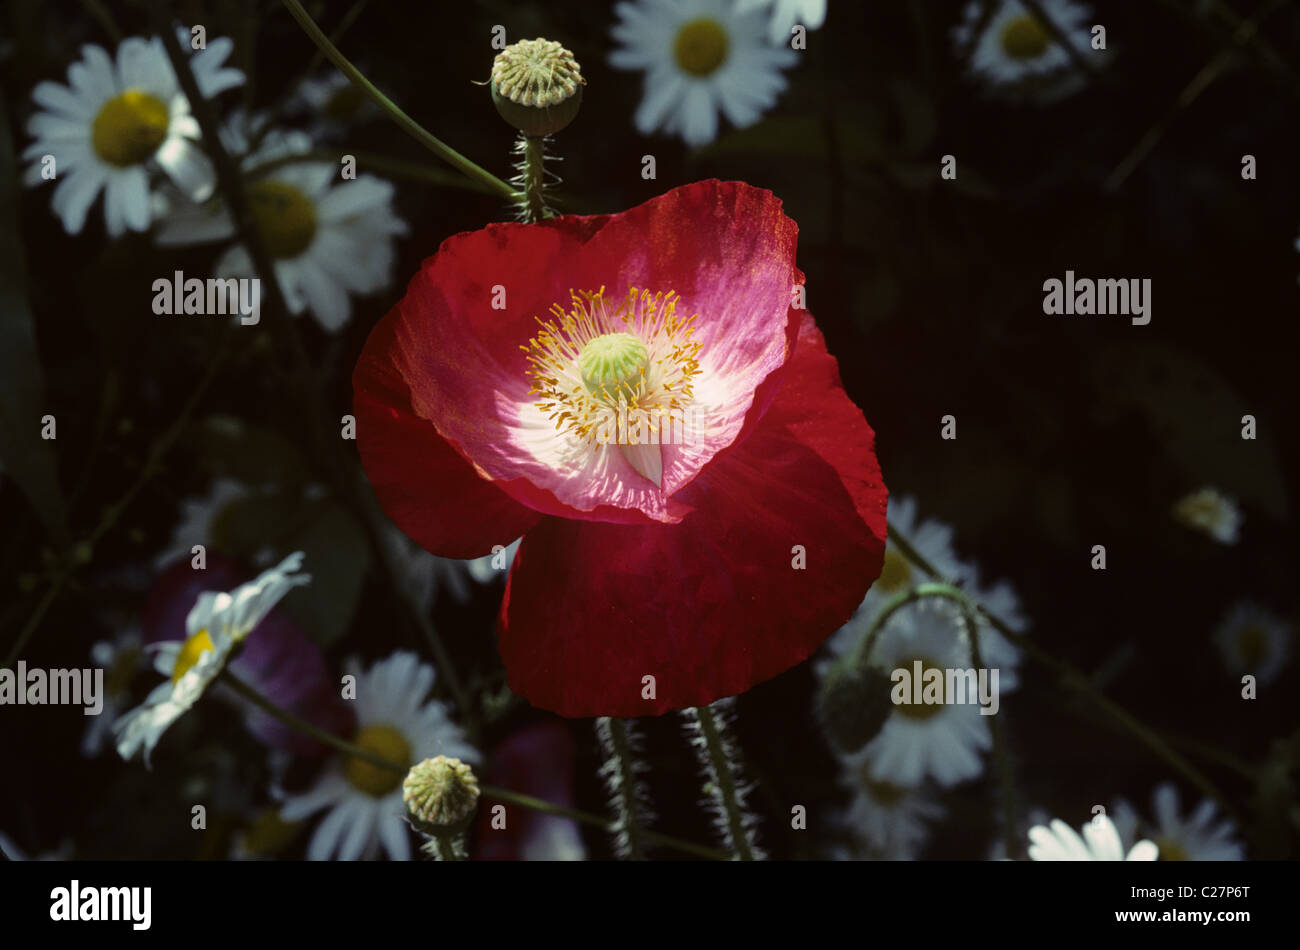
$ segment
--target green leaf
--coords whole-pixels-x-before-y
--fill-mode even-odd
[[[372,555],[364,529],[346,508],[334,500],[305,498],[289,491],[273,491],[252,494],[225,505],[212,529],[212,544],[217,551],[252,562],[269,550],[278,558],[298,550],[305,552],[304,570],[312,576],[312,583],[290,593],[283,602],[284,609],[320,646],[327,646],[345,634],[356,611]]]
[[[27,498],[46,529],[60,542],[66,539],[65,505],[58,481],[52,442],[41,438],[41,417],[47,413],[43,375],[36,349],[32,317],[25,290],[25,253],[18,229],[17,196],[19,178],[6,112],[0,103],[0,466]]]
[[[251,486],[270,484],[296,487],[308,481],[308,470],[302,455],[294,445],[272,430],[247,423],[233,416],[215,414],[202,421],[187,438],[190,449],[203,458],[208,471],[240,480]]]

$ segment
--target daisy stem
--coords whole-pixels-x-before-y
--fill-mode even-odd
[[[286,725],[348,756],[361,759],[380,768],[405,774],[409,768],[378,756],[318,727],[279,706],[237,677],[227,667],[220,675],[220,680],[228,685],[240,696]],[[516,805],[523,808],[566,818],[610,831],[614,831],[614,823],[601,816],[559,805],[537,798],[490,785],[480,785],[481,794],[485,798]],[[648,830],[637,829],[636,834],[646,843],[660,845],[712,860],[727,860],[729,856],[719,851]]]
[[[1270,0],[1247,20],[1241,21],[1230,39],[1216,55],[1190,80],[1167,110],[1143,135],[1105,181],[1103,191],[1117,191],[1153,150],[1180,113],[1192,104],[1219,76],[1235,59],[1241,48],[1247,46],[1257,33],[1262,21],[1282,6],[1285,0]]]
[[[116,22],[112,14],[101,0],[81,0],[82,5],[90,16],[96,19],[109,37],[116,44],[120,44],[124,36],[123,32]]]
[[[750,845],[737,795],[735,778],[722,742],[721,727],[711,707],[704,706],[694,709],[716,778],[719,793],[725,812],[731,844],[739,860],[752,861],[756,858]]]
[[[951,584],[940,581],[922,584],[891,601],[876,619],[864,637],[855,658],[860,660],[868,654],[868,640],[873,638],[889,615],[906,604],[923,597],[934,596],[946,598],[971,609],[977,617],[983,616],[992,627],[1038,662],[1054,671],[1065,686],[1074,689],[1088,699],[1120,728],[1144,744],[1168,765],[1218,803],[1228,816],[1240,823],[1238,814],[1215,785],[1156,733],[1098,690],[1086,674],[1043,650],[1029,638],[1012,629],[1005,621],[989,612],[964,590]],[[905,557],[933,578],[940,575],[893,526],[888,526],[888,537]]]
[[[416,606],[402,584],[382,538],[382,515],[376,513],[377,503],[363,489],[361,480],[353,477],[354,461],[341,453],[339,440],[327,437],[320,421],[327,417],[319,383],[294,324],[285,318],[289,313],[273,263],[254,220],[239,169],[221,142],[218,122],[211,103],[201,96],[194,73],[173,32],[167,27],[166,10],[161,0],[155,0],[153,10],[161,39],[178,80],[189,101],[216,170],[218,187],[237,225],[239,239],[248,249],[255,273],[263,278],[271,331],[277,335],[277,344],[289,357],[293,371],[290,382],[308,415],[307,432],[313,451],[334,476],[342,497],[352,504],[368,532],[371,543],[399,602],[405,606],[413,626],[423,635],[472,738],[477,736],[478,726],[476,712],[460,682],[447,651],[428,617]]]
[[[100,539],[112,529],[125,511],[160,469],[162,460],[189,426],[193,412],[215,378],[229,352],[230,333],[228,328],[222,332],[204,374],[190,394],[173,424],[154,443],[136,479],[123,495],[104,511],[97,525],[78,547],[91,552]],[[11,668],[65,586],[71,579],[77,565],[70,560],[56,573],[49,587],[19,634],[0,667]]]
[[[480,182],[492,192],[512,201],[517,199],[517,192],[511,186],[448,146],[417,123],[370,82],[330,41],[297,0],[282,0],[284,5],[321,52],[405,132],[469,178]]]
[[[324,52],[318,47],[296,81],[289,85],[286,92],[269,110],[266,118],[250,137],[249,154],[253,153],[268,131],[279,122],[295,90],[299,89],[311,76],[324,60]],[[336,46],[363,11],[368,0],[357,0],[354,4],[349,8],[329,36],[330,43]]]
[[[1005,742],[1001,720],[995,714],[990,721],[993,757],[1001,790],[1004,843],[1008,858],[1012,857],[1018,850],[1015,789]],[[963,618],[969,632],[971,659],[974,669],[981,670],[985,668],[980,648],[979,619],[970,604],[966,603],[961,606]]]

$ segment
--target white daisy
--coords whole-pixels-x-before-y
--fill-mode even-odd
[[[199,596],[186,621],[187,638],[184,642],[170,641],[156,645],[155,669],[170,679],[155,688],[140,707],[124,715],[114,724],[119,754],[128,760],[143,746],[146,761],[165,731],[195,704],[224,668],[232,652],[292,588],[310,582],[310,575],[295,574],[301,567],[303,554],[296,552],[271,569],[231,592],[204,592]]]
[[[965,9],[962,20],[952,31],[957,55],[965,55],[970,49],[970,70],[994,87],[1023,88],[1031,84],[1050,97],[1078,88],[1076,84],[1057,88],[1042,85],[1043,80],[1079,79],[1068,51],[1057,40],[1052,31],[1018,0],[999,0],[982,31],[976,36],[985,6],[984,0],[971,0]],[[1082,55],[1091,55],[1091,8],[1074,0],[1042,0],[1043,13],[1067,36]]]
[[[111,641],[98,641],[91,648],[91,658],[94,666],[105,670],[101,714],[90,717],[83,738],[81,749],[83,756],[90,758],[98,756],[114,722],[129,698],[131,684],[144,656],[140,634],[137,629],[130,629],[121,633]]]
[[[1291,634],[1291,627],[1263,606],[1251,601],[1243,601],[1232,608],[1217,628],[1214,638],[1224,657],[1227,668],[1236,675],[1252,674],[1261,685],[1273,681],[1289,658]]]
[[[1180,815],[1179,795],[1175,786],[1167,782],[1157,787],[1153,795],[1155,822],[1151,824],[1141,822],[1132,806],[1124,799],[1118,800],[1112,810],[1116,827],[1122,841],[1127,841],[1136,837],[1141,825],[1158,847],[1161,861],[1244,861],[1244,848],[1237,838],[1234,824],[1228,819],[1218,820],[1217,808],[1213,800],[1205,799],[1191,815],[1184,819]]]
[[[810,30],[815,30],[821,27],[825,21],[827,6],[826,0],[737,0],[737,13],[747,13],[754,10],[770,9],[769,30],[769,41],[777,45],[790,45],[793,27],[798,23]]]
[[[1084,825],[1082,837],[1061,819],[1054,819],[1049,826],[1037,825],[1029,830],[1030,845],[1028,851],[1031,861],[1155,861],[1159,850],[1153,842],[1146,840],[1139,841],[1125,854],[1117,829],[1110,817],[1104,814],[1098,814]]]
[[[313,135],[324,138],[340,135],[354,125],[380,113],[378,106],[341,72],[333,70],[320,76],[304,79],[289,103],[288,110],[293,114],[306,113],[310,119]]]
[[[861,845],[864,856],[874,860],[914,860],[928,839],[930,824],[942,819],[945,809],[927,787],[907,787],[872,778],[869,767],[869,760],[863,752],[841,758],[842,774],[841,779],[854,793],[846,818],[848,829]]]
[[[385,536],[402,583],[422,611],[427,612],[435,605],[439,591],[446,591],[456,603],[467,603],[472,594],[474,584],[486,586],[509,571],[522,538],[517,539],[497,553],[467,560],[432,555],[406,536],[399,528],[390,524]]]
[[[1224,545],[1232,545],[1237,543],[1243,518],[1240,508],[1234,499],[1223,494],[1213,487],[1208,486],[1183,496],[1173,507],[1173,517],[1185,526],[1201,532]]]
[[[1010,692],[1018,686],[1018,672],[1022,651],[981,615],[977,615],[977,622],[980,657],[986,667],[999,669],[999,686],[1001,691]],[[986,587],[980,584],[978,567],[971,565],[965,585],[973,597],[988,613],[1002,619],[1013,632],[1022,633],[1028,628],[1019,597],[1009,581],[1000,580]],[[969,642],[964,624],[961,629],[964,644]]]
[[[980,753],[992,746],[988,722],[977,703],[942,703],[938,704],[900,704],[893,707],[879,733],[860,751],[866,773],[873,781],[886,781],[902,786],[915,786],[928,776],[945,787],[977,777],[984,768]],[[929,600],[896,611],[878,635],[866,662],[887,674],[898,668],[913,670],[914,661],[920,660],[924,669],[970,669],[970,659],[960,634],[960,616],[950,606]]]
[[[887,542],[881,574],[871,586],[853,618],[827,641],[828,650],[837,657],[853,650],[881,609],[896,596],[930,579],[924,572],[904,556],[891,538]],[[917,553],[933,567],[943,579],[958,582],[970,575],[970,568],[958,559],[952,547],[953,531],[951,526],[933,519],[919,520],[917,501],[909,495],[890,498],[888,515],[891,527],[916,549]]]
[[[309,860],[325,860],[336,854],[339,860],[373,859],[381,846],[392,860],[409,860],[412,854],[401,793],[405,770],[389,770],[359,759],[334,760],[308,792],[286,798],[279,813],[284,821],[297,821],[328,807],[330,811],[314,831],[306,853]],[[468,744],[460,727],[451,721],[442,702],[425,700],[435,680],[434,669],[420,663],[415,653],[400,651],[363,672],[354,660],[344,667],[355,678],[357,733],[351,740],[357,746],[404,767],[440,754],[476,764],[481,760],[477,751]]]
[[[248,497],[250,489],[241,481],[225,477],[216,477],[204,496],[187,498],[182,501],[180,516],[174,529],[171,541],[154,558],[154,568],[161,570],[179,558],[190,558],[194,544],[201,544],[215,548],[214,540],[223,514],[234,504]]]
[[[794,65],[798,54],[788,47],[769,45],[763,11],[740,12],[732,0],[635,0],[616,4],[618,20],[611,33],[623,46],[610,54],[609,61],[616,68],[645,71],[644,96],[634,119],[641,134],[648,134],[658,129],[681,136],[689,146],[705,145],[717,136],[719,110],[737,128],[753,124],[772,106],[787,83],[780,70]]]
[[[53,156],[56,185],[51,204],[69,234],[81,232],[89,207],[103,190],[106,227],[110,237],[148,229],[151,223],[150,172],[159,168],[182,190],[197,200],[204,200],[213,190],[213,168],[197,143],[202,136],[159,38],[128,37],[118,45],[115,63],[103,48],[93,45],[82,46],[82,59],[68,68],[68,87],[45,80],[32,89],[33,100],[44,110],[31,116],[26,129],[36,140],[22,154],[30,162],[24,180],[29,186],[43,182],[44,156]],[[202,96],[209,98],[244,82],[242,72],[222,67],[234,44],[223,36],[191,55],[190,62]],[[189,48],[189,32],[181,29],[182,45]]]
[[[365,295],[389,286],[395,259],[393,237],[407,233],[406,224],[392,211],[393,185],[366,173],[349,180],[339,179],[340,166],[316,161],[292,162],[262,173],[257,166],[310,151],[311,141],[305,134],[273,130],[267,133],[254,153],[246,151],[251,122],[238,119],[222,133],[229,149],[242,157],[241,167],[252,174],[245,189],[255,225],[273,262],[276,277],[290,311],[298,315],[308,308],[325,330],[338,330],[350,317],[349,293]],[[235,228],[227,209],[219,203],[200,205],[173,198],[166,221],[156,237],[160,245],[186,245],[234,238]],[[216,277],[252,277],[255,271],[247,248],[236,243],[220,257],[215,267]]]

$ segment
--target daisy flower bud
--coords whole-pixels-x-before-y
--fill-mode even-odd
[[[581,103],[584,80],[573,54],[557,42],[539,38],[534,40],[524,40],[507,47],[495,57],[490,82],[492,99],[501,117],[528,137],[541,137],[561,131],[576,117]]]
[[[461,832],[468,826],[475,813],[480,792],[477,779],[468,765],[458,759],[440,755],[420,762],[411,768],[403,782],[402,797],[415,826],[424,833],[444,837]]]

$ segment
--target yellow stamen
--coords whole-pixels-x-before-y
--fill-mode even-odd
[[[206,628],[199,631],[187,639],[182,646],[174,667],[171,680],[173,684],[177,684],[184,675],[197,664],[203,653],[215,650],[215,646]]]
[[[551,307],[552,320],[537,320],[541,328],[522,350],[527,354],[532,393],[541,397],[536,404],[556,425],[557,431],[573,433],[586,442],[603,435],[612,412],[637,410],[680,421],[693,396],[693,381],[700,372],[698,357],[701,344],[691,340],[698,314],[684,319],[676,314],[677,294],[631,288],[622,302],[613,308],[606,303],[603,287],[596,291],[572,292],[569,311],[556,304]]]

